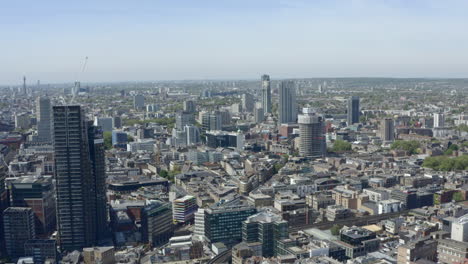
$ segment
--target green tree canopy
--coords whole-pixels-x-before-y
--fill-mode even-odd
[[[334,152],[343,152],[350,151],[352,150],[352,146],[351,143],[343,140],[336,140],[333,145],[332,150]]]
[[[410,155],[415,154],[417,153],[417,149],[420,147],[420,143],[418,141],[410,140],[412,141],[397,140],[391,145],[391,149],[399,150],[403,150],[407,152]]]

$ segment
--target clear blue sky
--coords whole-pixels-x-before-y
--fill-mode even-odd
[[[83,82],[102,81],[189,79],[258,78],[263,73],[269,73],[273,78],[363,76],[414,77],[468,77],[468,1],[436,0],[212,0],[135,0],[52,1],[44,0],[13,0],[0,3],[0,84],[19,84],[24,74],[33,82],[38,79],[45,83],[72,81],[79,77]],[[78,74],[85,56],[89,56],[88,67],[83,75]]]

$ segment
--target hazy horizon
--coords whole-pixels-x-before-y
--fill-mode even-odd
[[[454,1],[419,0],[411,1],[362,0],[344,1],[267,0],[209,1],[140,1],[136,3],[125,1],[72,1],[5,1],[0,12],[0,27],[3,37],[1,43],[0,85],[17,85],[22,83],[22,76],[26,75],[29,84],[42,83],[70,83],[77,79],[85,83],[126,82],[184,80],[253,80],[268,72],[273,79],[294,78],[443,78],[468,78],[468,35],[464,34],[468,25],[465,12],[468,8],[468,1]],[[85,56],[89,57],[86,71],[80,74]]]

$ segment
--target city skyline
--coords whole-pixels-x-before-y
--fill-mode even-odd
[[[205,1],[195,4],[188,1],[181,1],[176,3],[143,1],[136,5],[121,1],[84,2],[64,4],[58,1],[9,3],[4,5],[1,12],[0,25],[5,38],[0,47],[4,51],[0,79],[1,85],[15,85],[21,82],[22,76],[26,75],[31,86],[39,79],[43,83],[72,82],[79,79],[84,82],[134,81],[201,79],[254,79],[265,71],[276,78],[321,77],[421,77],[447,78],[468,76],[467,57],[464,48],[468,42],[468,37],[461,33],[468,25],[463,13],[468,5],[465,1],[391,1],[293,1]],[[90,58],[85,71],[81,73],[83,62],[86,55]]]

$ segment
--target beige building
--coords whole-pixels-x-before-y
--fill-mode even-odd
[[[84,263],[87,264],[101,263],[104,264],[112,264],[117,262],[115,260],[114,247],[92,247],[90,248],[83,248],[83,253]]]

